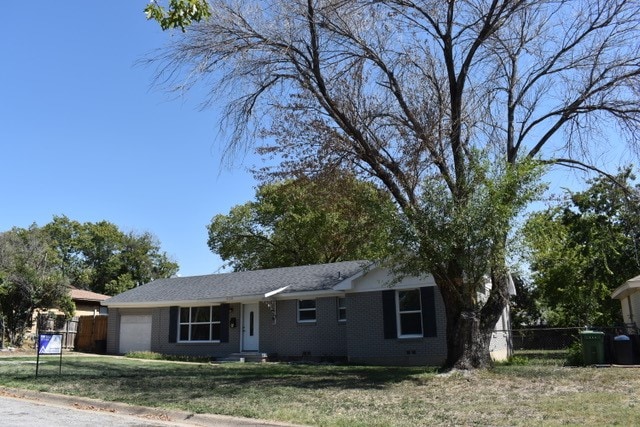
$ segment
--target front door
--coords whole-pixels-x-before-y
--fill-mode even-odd
[[[259,351],[259,320],[259,303],[254,303],[252,304],[243,304],[242,343],[242,351]]]

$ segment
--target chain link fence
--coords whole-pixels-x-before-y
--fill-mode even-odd
[[[588,329],[584,327],[567,327],[565,328],[538,328],[516,329],[512,330],[512,343],[514,351],[525,350],[567,350],[576,342],[580,340],[580,332]],[[588,330],[604,332],[608,336],[614,336],[620,333],[631,335],[639,335],[638,329],[634,324],[614,327],[589,327]]]
[[[512,343],[514,351],[531,350],[561,350],[568,349],[575,341],[579,339],[579,332],[585,328],[572,327],[574,328],[540,328],[518,329],[512,330]]]

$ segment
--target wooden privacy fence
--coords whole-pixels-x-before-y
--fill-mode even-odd
[[[75,350],[83,352],[106,353],[107,325],[108,316],[82,316],[78,318],[78,328],[76,336]]]
[[[74,345],[76,337],[78,325],[78,317],[74,317],[70,319],[66,319],[64,315],[58,315],[51,313],[40,313],[37,318],[37,331],[44,333],[56,332],[62,334],[62,348],[71,350],[74,349]]]

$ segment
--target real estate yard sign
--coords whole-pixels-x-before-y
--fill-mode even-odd
[[[59,370],[59,374],[61,374],[62,354],[62,333],[43,333],[38,335],[37,350],[36,378],[38,375],[40,355],[60,355]]]

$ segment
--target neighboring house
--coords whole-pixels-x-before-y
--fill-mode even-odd
[[[109,309],[107,353],[119,354],[135,351],[151,351],[166,354],[205,356],[217,359],[255,355],[281,360],[347,360],[354,363],[398,365],[441,365],[446,358],[445,315],[443,301],[432,277],[408,277],[392,285],[390,272],[365,261],[337,263],[156,280],[113,297],[103,302]],[[495,358],[503,359],[509,355],[508,314],[505,310],[506,317],[498,322],[491,346]]]
[[[110,296],[97,293],[85,290],[78,289],[69,285],[69,291],[71,298],[75,305],[75,312],[72,321],[76,321],[79,316],[89,316],[106,315],[108,311],[107,307],[101,305],[102,302],[110,298]],[[46,314],[49,319],[46,327],[50,329],[60,329],[64,326],[66,319],[61,311],[57,308],[50,308],[46,310],[36,310],[33,315],[33,325],[30,332],[34,335],[37,331],[37,316]]]
[[[109,296],[85,290],[78,289],[71,286],[70,291],[71,297],[75,304],[75,316],[100,315],[107,315],[107,308],[101,305],[101,302],[107,300]]]
[[[77,348],[76,341],[79,325],[84,319],[85,329],[85,335],[89,334],[89,344],[81,342],[80,350],[87,351],[96,351],[96,340],[102,340],[100,350],[104,351],[104,336],[107,329],[103,327],[99,335],[94,332],[94,325],[98,320],[101,325],[106,325],[107,307],[101,305],[101,302],[107,300],[109,296],[69,286],[69,293],[75,305],[75,310],[74,317],[68,318],[57,308],[50,308],[46,310],[37,310],[33,315],[33,322],[30,334],[33,340],[39,331],[55,331],[63,334],[63,348]]]
[[[638,317],[640,314],[640,276],[633,277],[635,278],[630,279],[613,291],[611,297],[620,300],[623,318],[623,322],[628,325],[638,328],[640,327],[640,318]]]

